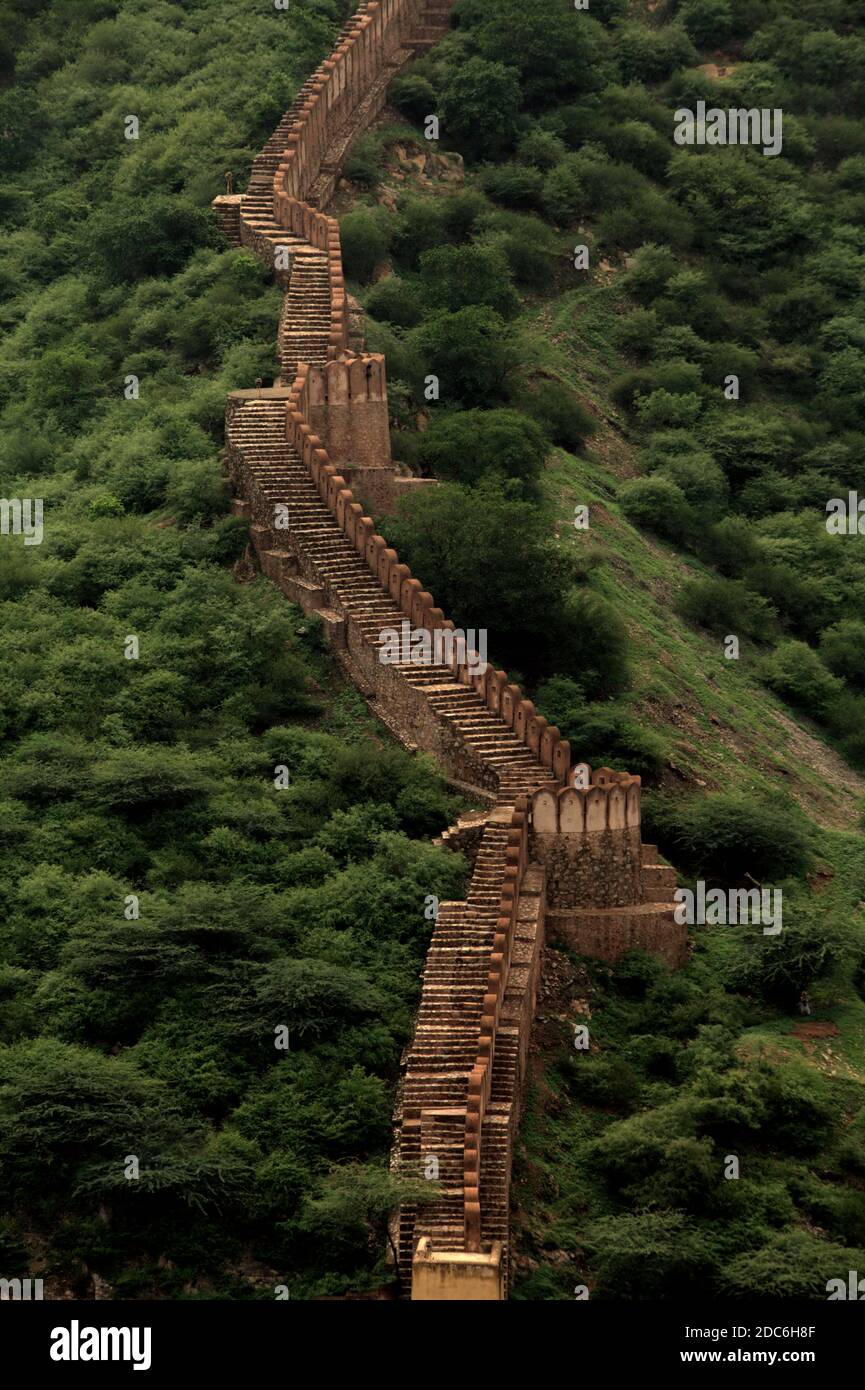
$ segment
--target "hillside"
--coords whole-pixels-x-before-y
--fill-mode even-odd
[[[433,767],[399,750],[344,678],[314,624],[285,603],[248,561],[248,527],[232,517],[221,462],[225,392],[273,371],[279,293],[252,259],[219,239],[208,207],[230,163],[239,180],[311,66],[329,49],[338,16],[331,5],[298,7],[289,28],[255,4],[176,5],[77,3],[16,6],[4,35],[3,336],[1,354],[4,496],[44,499],[42,544],[4,533],[0,550],[4,738],[0,777],[3,908],[0,1136],[2,1275],[42,1277],[47,1299],[271,1299],[278,1285],[300,1299],[379,1287],[384,1275],[386,1221],[400,1191],[387,1174],[394,1096],[430,931],[425,895],[456,896],[465,870],[460,858],[430,845],[456,808]],[[140,111],[139,142],[124,139],[124,116]]]
[[[441,1154],[444,1190],[431,1230],[508,1240],[508,1163],[489,1140],[517,1114],[522,1043],[530,1068],[510,1190],[510,1295],[521,1300],[608,1299],[824,1296],[825,1280],[865,1261],[865,620],[865,542],[826,530],[826,503],[861,484],[865,113],[857,0],[593,1],[589,16],[564,3],[462,0],[391,84],[385,113],[350,145],[342,172],[317,155],[339,235],[284,182],[285,223],[269,185],[295,176],[274,139],[349,9],[326,0],[271,13],[252,3],[48,0],[15,6],[0,41],[5,289],[0,360],[4,495],[45,500],[41,544],[4,535],[0,558],[4,627],[2,806],[3,902],[0,1164],[10,1204],[0,1228],[6,1273],[37,1271],[57,1298],[293,1298],[395,1293],[393,1253],[410,1287],[415,1223],[436,1200],[411,1164]],[[605,963],[548,933],[529,1044],[539,934],[516,904],[539,900],[528,827],[536,787],[568,776],[571,758],[640,774],[643,802],[636,877],[677,873],[679,884],[782,891],[785,930],[695,924],[683,969],[641,951]],[[401,477],[437,480],[368,521],[305,423],[320,371],[361,349],[386,356],[391,438]],[[495,681],[469,689],[456,664],[375,687],[378,629],[402,615],[488,631]],[[783,156],[675,147],[673,109],[701,100],[785,107]],[[248,248],[229,247],[210,210],[230,170]],[[433,1064],[438,1051],[486,1085],[487,1120]],[[297,261],[284,294],[261,263],[285,231]],[[453,855],[439,839],[464,809],[488,808]],[[284,549],[269,517],[282,488],[295,512]],[[343,267],[353,302],[336,325]]]
[[[480,101],[472,134],[449,93],[459,85],[458,64],[503,61],[509,42],[467,3],[456,8],[457,31],[393,86],[391,109],[357,149],[336,196],[370,345],[387,351],[397,399],[395,449],[416,471],[437,473],[455,491],[454,506],[420,495],[407,522],[379,524],[441,595],[445,553],[462,574],[488,560],[476,518],[460,534],[458,489],[512,466],[501,452],[471,456],[483,414],[526,406],[547,434],[541,449],[531,437],[507,481],[500,526],[541,524],[519,560],[513,627],[499,650],[528,671],[530,695],[586,756],[639,770],[649,786],[648,824],[684,875],[725,882],[712,811],[729,806],[739,882],[766,881],[744,807],[764,806],[804,837],[806,860],[785,883],[785,945],[774,950],[740,928],[694,929],[694,956],[675,984],[650,969],[622,976],[548,945],[515,1198],[517,1298],[569,1298],[578,1282],[605,1298],[702,1293],[807,1293],[814,1269],[842,1258],[831,1242],[862,1244],[863,847],[858,658],[863,564],[861,537],[826,543],[825,502],[856,485],[856,417],[828,395],[833,367],[817,346],[840,327],[862,273],[861,249],[850,253],[850,290],[827,273],[805,329],[780,325],[800,291],[788,246],[762,253],[762,270],[712,260],[707,208],[698,232],[681,209],[675,229],[661,134],[685,91],[723,104],[744,99],[751,47],[764,59],[780,41],[770,24],[785,6],[732,7],[726,48],[669,25],[673,7],[629,11],[645,28],[614,31],[612,48],[656,49],[661,80],[617,88],[606,74],[564,110],[551,95],[579,81],[520,58],[523,104],[508,134],[500,134],[501,111]],[[628,676],[581,684],[581,653],[562,643],[558,659],[537,658],[537,628],[550,614],[530,575],[548,540],[627,633]],[[783,50],[792,152],[783,179],[805,183],[825,208],[832,178],[845,187],[861,140],[856,91],[844,94],[845,117],[830,115],[817,87],[795,91],[795,58]],[[485,365],[440,353],[458,397],[430,404],[421,389],[444,291],[452,317],[490,304],[513,351]],[[790,1087],[824,1110],[823,1131],[768,1150],[758,1134],[768,1117],[707,1122],[705,1096],[748,1087]],[[720,1145],[748,1155],[753,1223],[737,1229],[732,1198],[713,1189]],[[463,621],[502,620],[501,590],[470,578],[444,589]],[[682,280],[682,300],[649,311],[640,271],[652,258]],[[711,382],[728,362],[745,381],[741,423],[724,423]],[[724,448],[773,457],[758,501],[759,462],[723,475],[712,452],[716,436]],[[838,15],[797,16],[805,52],[808,26],[836,23],[838,52],[861,43],[838,5]],[[789,336],[823,383],[815,408],[795,384]],[[432,147],[408,115],[445,108],[457,117]],[[830,657],[831,621],[849,641],[847,666],[820,666],[810,653]],[[591,1058],[574,1058],[573,1024],[591,1018]],[[530,390],[547,381],[559,392],[559,412],[531,402]],[[612,174],[621,202],[615,211],[588,174]],[[815,460],[808,473],[781,442],[784,433]],[[638,495],[634,481],[651,470],[665,490]],[[651,211],[650,232],[629,216],[630,199]],[[694,798],[707,801],[698,833],[688,833]],[[589,270],[571,267],[574,243],[589,247]],[[740,634],[738,660],[724,659],[725,633]],[[831,141],[843,129],[852,142],[847,164]],[[472,412],[466,433],[437,419]],[[670,345],[647,365],[665,321]],[[455,249],[438,253],[424,219]],[[787,1195],[772,1211],[764,1205],[773,1183]],[[520,20],[505,6],[504,33],[512,39]],[[577,506],[589,506],[589,529],[573,526]],[[796,1019],[803,989],[814,1013]],[[661,1271],[646,1283],[649,1250]],[[854,212],[842,193],[835,220]]]

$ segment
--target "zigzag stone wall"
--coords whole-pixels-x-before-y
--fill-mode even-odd
[[[669,905],[670,872],[639,839],[639,779],[600,768],[585,789],[569,789],[570,747],[501,670],[479,669],[461,640],[432,662],[382,662],[382,629],[405,621],[429,634],[455,632],[433,597],[380,536],[351,484],[374,489],[375,477],[391,476],[383,359],[353,353],[337,223],[324,212],[352,138],[380,111],[391,76],[447,28],[445,0],[369,0],[344,27],[335,50],[306,84],[255,162],[247,193],[214,200],[216,213],[229,240],[247,247],[273,269],[286,292],[279,326],[282,379],[272,389],[231,393],[227,411],[228,457],[237,513],[251,519],[251,540],[264,572],[293,600],[318,617],[339,660],[398,738],[434,753],[448,775],[489,807],[472,828],[473,872],[465,902],[441,904],[431,940],[414,1035],[406,1054],[396,1121],[395,1162],[405,1174],[437,1173],[434,1201],[402,1210],[398,1225],[400,1275],[406,1294],[416,1299],[501,1299],[507,1295],[510,1170],[545,930],[555,929],[574,946],[614,959],[631,945],[649,941],[675,964],[685,946]],[[380,485],[380,499],[393,499],[393,486]]]

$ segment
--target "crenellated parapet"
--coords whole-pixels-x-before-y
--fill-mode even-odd
[[[571,834],[576,835],[639,830],[641,819],[641,781],[639,777],[602,768],[597,770],[587,786],[540,788],[531,799],[532,828],[535,835]]]
[[[311,384],[311,369],[302,365],[287,402],[286,437],[300,455],[325,506],[378,583],[391,597],[414,628],[453,634],[453,640],[441,643],[444,659],[460,683],[473,688],[491,714],[498,718],[556,779],[565,780],[570,766],[570,744],[539,714],[517,685],[509,681],[506,673],[487,666],[481,671],[477,653],[471,651],[451,620],[447,619],[432,596],[376,530],[374,520],[363,512],[344,476],[331,461],[323,442],[307,420],[314,388]]]
[[[448,0],[370,0],[345,24],[335,49],[304,87],[255,163],[247,195],[216,200],[224,230],[270,265],[286,289],[280,325],[281,387],[233,393],[228,410],[228,454],[237,514],[248,517],[263,571],[293,600],[320,619],[326,638],[379,717],[407,745],[431,752],[456,786],[489,809],[452,839],[471,846],[472,875],[465,901],[439,904],[398,1106],[396,1160],[402,1171],[416,1175],[434,1158],[441,1192],[431,1205],[403,1208],[398,1222],[399,1267],[404,1289],[418,1299],[506,1297],[510,1168],[546,930],[584,953],[615,961],[632,946],[655,951],[676,965],[685,957],[686,931],[673,925],[669,901],[674,874],[640,838],[640,778],[606,768],[572,767],[570,745],[507,675],[482,659],[377,529],[372,514],[387,514],[401,491],[434,481],[400,477],[391,460],[384,358],[349,349],[349,314],[337,221],[324,212],[351,139],[381,110],[388,82],[410,53],[429,45],[447,26]],[[399,626],[424,639],[433,655],[385,662],[383,633]]]
[[[594,772],[584,764],[581,770],[588,775],[588,785],[553,785],[537,789],[529,800],[531,855],[546,866],[548,902],[553,909],[630,906],[642,902],[641,778],[602,767]]]
[[[323,440],[332,464],[340,467],[387,470],[392,476],[390,434],[384,358],[382,354],[357,355],[345,353],[337,360],[330,360],[320,367],[311,366],[306,375],[302,408],[309,425]]]
[[[477,1057],[468,1079],[463,1167],[465,1247],[468,1252],[480,1252],[482,1232],[480,1192],[483,1125],[491,1094],[497,1035],[509,979],[521,885],[528,862],[528,819],[526,798],[519,798],[514,809],[507,837],[499,907],[482,1004]]]
[[[274,181],[274,193],[299,201],[308,199],[337,134],[363,105],[377,81],[396,59],[419,20],[424,8],[420,0],[369,0],[361,5],[344,27],[338,44],[305,85],[304,97],[285,136],[283,159],[278,167]]]

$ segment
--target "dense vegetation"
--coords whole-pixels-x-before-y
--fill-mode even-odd
[[[396,451],[415,468],[444,480],[438,490],[419,492],[387,532],[451,613],[490,630],[491,652],[526,680],[534,699],[590,760],[616,761],[663,787],[670,742],[635,716],[629,695],[630,645],[602,581],[613,554],[586,532],[574,543],[558,489],[545,484],[552,460],[591,455],[605,417],[620,421],[641,475],[620,483],[616,511],[672,551],[687,553],[693,573],[676,598],[681,617],[723,641],[732,633],[767,687],[818,721],[852,764],[863,766],[863,540],[826,532],[826,503],[861,486],[865,420],[858,408],[865,242],[861,233],[865,115],[860,4],[768,0],[596,6],[578,16],[568,3],[458,2],[455,32],[391,86],[391,98],[410,126],[380,129],[358,147],[348,173],[362,192],[344,219],[349,263],[395,383]],[[865,1259],[865,1113],[862,1102],[865,862],[859,833],[820,833],[778,789],[644,796],[645,839],[658,840],[691,884],[781,886],[785,928],[777,939],[743,927],[696,929],[694,960],[674,977],[656,962],[634,958],[613,971],[551,951],[546,968],[561,988],[541,1014],[542,1053],[525,1122],[517,1188],[517,1298],[569,1298],[580,1281],[600,1297],[824,1295],[825,1279]],[[784,154],[768,160],[757,149],[676,147],[673,112],[703,99],[710,105],[783,107]],[[399,195],[394,146],[425,151],[424,120],[441,115],[440,148],[462,153],[466,183]],[[558,371],[570,344],[590,341],[611,365],[607,392],[591,391],[574,348],[570,375]],[[572,1024],[590,1020],[590,1051],[575,1052]],[[565,349],[556,357],[537,343],[553,322]],[[378,207],[380,183],[397,196],[396,213]],[[804,995],[817,1023],[794,1024]],[[729,1155],[739,1158],[740,1180],[724,1180]],[[579,245],[589,248],[588,274],[573,264]],[[426,392],[429,372],[439,378],[440,398]]]
[[[862,1105],[862,1014],[852,1010],[837,1015],[842,1036],[816,1034],[805,1050],[795,1045],[791,1020],[767,1010],[767,1003],[787,1002],[810,970],[801,968],[805,954],[824,951],[841,993],[847,988],[836,942],[821,943],[806,912],[802,921],[786,924],[783,962],[759,935],[704,931],[689,969],[672,976],[650,958],[633,955],[617,969],[560,960],[556,1018],[543,1025],[545,1070],[530,1093],[515,1184],[519,1255],[515,1297],[525,1299],[571,1299],[578,1284],[587,1285],[593,1297],[618,1299],[825,1298],[827,1280],[861,1267],[865,1250],[865,1112]],[[592,1051],[575,1051],[574,1026],[588,1023]]]
[[[274,374],[278,294],[248,255],[223,249],[207,209],[229,167],[241,188],[254,156],[350,7],[316,0],[280,12],[249,0],[12,0],[0,26],[1,492],[45,499],[44,543],[0,542],[3,662],[0,845],[5,934],[0,954],[0,1174],[8,1201],[0,1230],[0,1272],[9,1277],[39,1261],[56,1288],[91,1296],[95,1275],[117,1296],[310,1296],[372,1286],[381,1276],[387,1214],[399,1195],[386,1166],[394,1081],[429,933],[425,897],[460,894],[462,863],[427,843],[454,810],[432,768],[385,745],[358,698],[337,680],[314,629],[245,566],[245,527],[229,516],[218,461],[225,391]],[[822,722],[852,762],[863,761],[862,540],[825,533],[825,502],[861,485],[864,95],[858,0],[662,0],[651,15],[623,0],[593,0],[588,14],[561,0],[459,0],[456,31],[394,84],[393,101],[412,126],[358,141],[347,172],[362,194],[341,222],[346,261],[369,315],[369,345],[387,352],[397,456],[443,480],[386,530],[452,616],[490,630],[491,649],[584,755],[657,777],[669,750],[628,704],[629,648],[624,623],[597,580],[608,558],[559,511],[543,484],[550,461],[589,449],[604,412],[542,364],[528,317],[579,282],[574,244],[620,265],[606,345],[617,362],[612,391],[645,475],[621,485],[620,513],[690,558],[697,576],[680,598],[687,621],[741,637],[773,690]],[[614,972],[550,956],[550,976],[562,974],[560,1020],[545,1021],[519,1176],[518,1298],[568,1298],[580,1278],[605,1297],[808,1292],[865,1260],[863,853],[856,830],[820,833],[783,800],[736,794],[646,799],[646,827],[686,874],[725,884],[765,878],[785,888],[784,936],[698,931],[694,962],[677,976],[637,958]],[[675,150],[671,113],[697,101],[784,106],[785,152]],[[383,210],[375,197],[393,138],[416,139],[429,113],[442,117],[442,145],[466,156],[466,186]],[[793,1038],[791,1014],[806,989],[831,1041]],[[591,1053],[575,1053],[570,1029],[591,1007]],[[720,83],[697,65],[725,55],[738,66]],[[722,1181],[728,1154],[740,1157],[740,1181]],[[741,400],[723,399],[728,374],[740,377]],[[123,137],[130,112],[141,119],[138,141]]]
[[[272,1296],[279,1283],[294,1297],[361,1287],[381,1278],[386,1218],[397,1196],[387,1170],[394,1086],[429,934],[424,899],[460,893],[461,861],[427,844],[451,810],[437,775],[421,761],[385,745],[359,699],[336,679],[314,628],[261,579],[244,582],[245,525],[229,517],[218,457],[226,390],[273,373],[279,296],[252,259],[219,243],[207,206],[228,166],[241,178],[308,70],[327,51],[342,8],[323,0],[283,14],[254,3],[25,2],[7,6],[2,48],[3,338],[0,355],[3,496],[45,498],[44,543],[4,535],[0,544],[3,757],[0,766],[3,942],[0,948],[0,1172],[5,1199],[0,1232],[0,1273],[41,1272],[49,1290],[93,1296],[95,1274],[115,1296]],[[123,138],[128,113],[140,114],[139,141]]]
[[[752,647],[766,683],[797,709],[819,721],[855,766],[865,767],[864,544],[861,536],[827,534],[827,504],[865,486],[862,292],[865,273],[865,90],[860,0],[718,0],[718,4],[662,2],[650,15],[619,0],[576,14],[569,3],[458,0],[455,31],[392,86],[392,99],[419,131],[427,113],[440,113],[442,146],[462,151],[471,172],[464,191],[434,200],[403,197],[397,216],[358,206],[346,219],[349,269],[369,278],[389,255],[393,273],[368,291],[365,302],[408,398],[403,423],[430,412],[429,435],[408,430],[400,440],[404,458],[454,483],[482,485],[494,471],[504,500],[529,496],[549,448],[577,450],[595,423],[564,383],[536,369],[519,310],[586,273],[562,268],[575,243],[588,245],[591,267],[626,256],[612,335],[621,357],[611,399],[624,411],[644,475],[622,483],[619,501],[625,516],[692,553],[706,567],[678,597],[687,620]],[[547,609],[551,586],[567,596],[574,580],[556,569],[548,516],[518,565],[525,601],[522,634],[514,640],[489,588],[478,595],[474,577],[462,605],[474,615],[479,597],[499,656],[534,684],[552,674],[546,645],[531,642],[528,614]],[[673,143],[674,110],[706,105],[783,109],[782,156],[766,159],[759,148],[679,147]],[[445,503],[419,492],[404,525],[393,533],[418,567],[439,575],[433,547],[446,541],[485,569],[492,542],[476,542],[474,526],[455,531]],[[625,687],[625,662],[585,679],[563,632],[548,637],[562,653],[554,674],[572,680],[570,705]],[[568,726],[592,756],[626,756],[636,742],[622,712],[615,727],[599,739],[586,718]],[[528,418],[511,451],[493,449],[496,415],[517,406]],[[357,152],[350,174],[374,186],[385,133]],[[421,386],[430,372],[440,378],[441,401],[429,407]],[[561,684],[539,703],[556,715],[564,698]],[[521,514],[501,510],[498,529],[511,536]],[[447,417],[460,408],[486,412],[460,427]],[[658,761],[649,740],[638,752],[645,771]],[[460,612],[463,587],[450,583],[447,599]],[[722,80],[706,58],[731,65]]]

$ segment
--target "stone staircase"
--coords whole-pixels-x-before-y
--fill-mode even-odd
[[[450,5],[441,3],[440,0],[435,0],[426,6],[420,16],[420,23],[406,42],[406,46],[413,56],[419,56],[427,51],[444,36],[450,26]]]
[[[399,1230],[400,1280],[407,1294],[411,1289],[413,1251],[420,1236],[430,1236],[436,1249],[465,1251],[464,1152],[469,1075],[477,1060],[479,1031],[504,877],[508,817],[500,815],[485,828],[465,902],[441,903],[423,974],[423,987],[413,1040],[407,1054],[398,1125],[397,1159],[402,1172],[427,1173],[432,1158],[437,1160],[440,1195],[431,1206],[402,1208]],[[504,1235],[506,1239],[507,1174],[492,1162],[485,1174],[487,1186],[498,1191],[498,1201],[505,1204]],[[507,1067],[504,1051],[499,1070]]]
[[[287,506],[288,527],[277,532],[285,550],[303,558],[305,576],[325,589],[325,607],[352,619],[374,649],[382,648],[381,629],[399,628],[406,616],[371,573],[369,568],[337,524],[321,497],[295,448],[285,438],[285,402],[264,398],[244,401],[228,422],[227,440],[235,471],[242,473],[245,494],[252,486],[260,498],[259,516],[274,515],[277,503]],[[390,668],[422,695],[436,715],[488,771],[500,804],[511,804],[516,796],[550,780],[550,772],[488,708],[475,688],[461,684],[448,666],[432,664],[420,666],[398,661]]]
[[[324,78],[308,80],[255,161],[246,194],[216,201],[217,213],[229,238],[250,248],[275,274],[285,291],[279,329],[280,386],[265,391],[232,393],[226,435],[237,510],[253,520],[252,535],[264,572],[306,610],[319,614],[347,671],[384,722],[403,739],[413,716],[425,720],[424,743],[414,727],[411,735],[448,765],[455,747],[466,756],[454,759],[456,783],[493,807],[452,833],[470,844],[475,859],[465,902],[440,903],[426,962],[414,1037],[405,1055],[396,1120],[395,1165],[408,1176],[426,1175],[436,1184],[432,1201],[402,1208],[397,1234],[399,1277],[407,1295],[412,1291],[413,1260],[419,1239],[436,1254],[499,1259],[499,1297],[506,1294],[511,1154],[535,995],[545,917],[546,870],[528,857],[528,799],[564,795],[571,749],[499,671],[475,679],[462,656],[454,664],[389,662],[382,680],[382,629],[401,630],[407,616],[428,632],[452,629],[430,596],[374,529],[311,427],[306,368],[335,359],[350,363],[338,228],[322,215],[351,142],[382,108],[388,82],[404,63],[436,42],[448,28],[450,5],[432,0],[410,20],[403,16],[395,51],[379,30],[379,68],[370,67],[354,106],[342,115],[345,87],[326,110],[332,131],[309,115]],[[643,902],[626,911],[663,920],[676,878],[651,845],[633,860]],[[294,134],[303,111],[310,137],[303,168]],[[618,909],[599,908],[591,927],[602,935]],[[367,33],[368,17],[346,23],[340,37]],[[276,268],[275,248],[288,248],[290,267]]]
[[[642,843],[642,891],[644,902],[669,905],[673,903],[673,894],[677,885],[676,873],[671,866],[661,861],[657,846]]]
[[[277,223],[274,217],[272,192],[255,191],[244,195],[240,204],[239,221],[240,243],[248,248],[270,269],[286,291],[279,327],[280,384],[290,385],[295,381],[300,361],[320,367],[327,361],[331,314],[330,286],[326,255]],[[288,254],[289,269],[277,270],[277,250],[284,247]]]
[[[398,1115],[397,1161],[402,1171],[435,1176],[435,1202],[401,1212],[399,1234],[400,1278],[411,1293],[413,1252],[421,1235],[429,1236],[437,1250],[459,1251],[467,1249],[467,1182],[482,1206],[481,1226],[472,1228],[472,1242],[501,1241],[506,1252],[511,1143],[519,1088],[520,1026],[525,1031],[526,969],[515,965],[501,1008],[480,1135],[472,1139],[470,1085],[483,1053],[483,1027],[507,890],[509,833],[515,800],[553,777],[549,760],[542,761],[484,694],[448,665],[399,662],[389,668],[454,742],[463,746],[496,801],[481,831],[466,902],[441,904],[426,963],[415,1035],[407,1054]],[[253,538],[264,543],[260,556],[264,571],[327,620],[344,621],[372,653],[380,653],[382,628],[400,629],[406,614],[337,519],[320,488],[321,480],[288,425],[292,402],[279,390],[238,401],[229,412],[227,438],[234,490],[246,499],[241,507],[254,518]],[[270,267],[285,290],[279,330],[280,382],[295,391],[304,365],[321,366],[333,353],[334,258],[288,227],[312,227],[305,214],[276,221],[279,175],[297,116],[317,88],[310,78],[256,160],[239,208],[218,209],[224,227]],[[382,108],[388,83],[403,64],[435,42],[449,26],[449,5],[435,0],[423,10],[409,40],[387,60],[334,133],[304,194],[309,210],[325,206],[351,141]],[[276,248],[288,248],[289,267],[276,267]],[[288,516],[276,528],[277,508]]]

